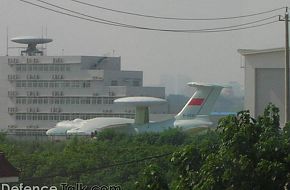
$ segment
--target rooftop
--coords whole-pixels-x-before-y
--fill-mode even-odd
[[[283,47],[279,47],[277,48],[261,49],[239,49],[237,50],[239,54],[240,53],[242,55],[249,55],[254,54],[267,53],[276,52],[285,51],[285,48]]]
[[[12,177],[18,177],[20,172],[6,159],[4,153],[0,152],[0,180],[1,178]]]

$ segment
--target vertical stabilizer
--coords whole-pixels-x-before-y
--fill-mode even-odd
[[[191,82],[192,83],[188,83],[189,86],[197,88],[196,89],[196,90],[192,97],[190,99],[186,104],[182,110],[177,114],[175,118],[178,119],[191,119],[195,117],[197,115],[209,115],[216,101],[219,96],[221,91],[224,87],[224,86],[217,85],[213,84],[207,84]]]

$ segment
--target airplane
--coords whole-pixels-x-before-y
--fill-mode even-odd
[[[118,132],[130,134],[135,134],[147,132],[161,132],[171,128],[180,128],[184,131],[197,131],[206,129],[214,123],[210,121],[209,116],[216,101],[219,96],[222,89],[229,87],[216,84],[208,84],[204,83],[190,82],[188,86],[196,88],[196,91],[183,108],[176,116],[168,120],[157,122],[153,122],[149,121],[149,106],[166,102],[166,100],[152,97],[128,97],[116,99],[114,103],[134,105],[136,108],[136,112],[135,119],[112,117],[102,117],[85,120],[80,119],[76,119],[72,121],[60,121],[54,128],[50,129],[45,133],[49,136],[68,136],[72,135],[85,136],[89,136],[94,133],[102,131],[106,129],[113,129]]]

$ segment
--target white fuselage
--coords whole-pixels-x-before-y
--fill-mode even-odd
[[[66,131],[66,135],[90,135],[95,132],[99,132],[110,128],[122,133],[131,134],[135,134],[147,132],[161,132],[171,128],[180,128],[185,131],[193,129],[202,128],[206,128],[212,125],[207,116],[196,116],[196,118],[192,119],[177,120],[174,118],[168,120],[157,122],[151,122],[146,124],[138,125],[140,124],[135,124],[133,119],[119,118],[97,118],[90,120],[86,120],[77,127],[75,127]]]

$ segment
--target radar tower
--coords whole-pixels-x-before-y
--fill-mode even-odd
[[[27,46],[26,50],[21,51],[21,55],[24,56],[22,55],[30,56],[43,55],[43,51],[37,49],[37,45],[40,44],[45,44],[53,41],[52,39],[46,38],[42,38],[27,36],[23,37],[16,37],[11,39],[11,41],[17,43],[22,44],[26,44]]]

